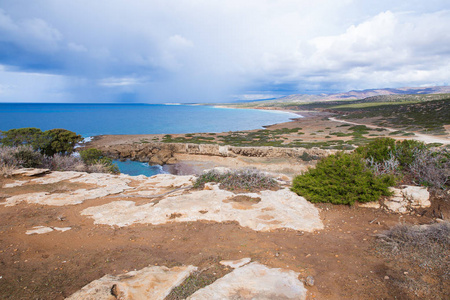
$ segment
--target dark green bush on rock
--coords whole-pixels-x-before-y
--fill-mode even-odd
[[[390,195],[388,187],[395,184],[395,180],[393,176],[389,175],[375,176],[370,169],[366,168],[366,163],[361,154],[357,153],[348,153],[340,152],[335,155],[331,155],[320,160],[314,169],[310,169],[304,174],[296,177],[293,181],[292,191],[304,197],[313,203],[322,202],[337,204],[347,204],[351,205],[357,202],[363,203],[378,200],[381,195]]]

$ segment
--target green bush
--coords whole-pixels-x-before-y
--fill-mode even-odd
[[[2,145],[12,147],[16,147],[24,145],[30,145],[33,149],[37,150],[41,148],[45,141],[43,137],[43,132],[38,128],[33,128],[27,127],[29,128],[24,128],[12,129],[5,131],[0,132],[0,141]]]
[[[81,136],[71,131],[63,129],[52,129],[44,132],[44,137],[46,141],[42,148],[42,152],[47,155],[51,156],[57,153],[62,154],[69,154],[73,153],[76,144],[84,139]]]
[[[314,169],[310,169],[304,174],[294,178],[291,190],[314,203],[321,202],[325,202],[337,204],[347,204],[352,205],[357,201],[361,203],[378,200],[381,195],[390,195],[388,187],[394,185],[395,181],[394,177],[390,175],[376,176],[366,167],[366,163],[361,154],[355,153],[348,154],[340,152],[335,155],[331,155],[320,160]]]
[[[99,150],[95,148],[91,148],[89,149],[81,150],[79,153],[81,158],[85,164],[93,164],[103,157],[103,153]]]
[[[81,158],[83,162],[89,166],[93,166],[96,165],[97,169],[104,169],[107,171],[105,172],[114,173],[119,173],[119,171],[118,166],[113,163],[111,158],[109,158],[103,155],[103,153],[99,150],[95,148],[89,148],[91,149],[86,149],[79,152]]]
[[[75,145],[83,139],[81,136],[71,131],[63,129],[53,129],[43,132],[37,128],[19,128],[1,132],[0,137],[0,141],[3,146],[17,147],[18,146],[27,145],[31,146],[34,150],[38,151],[48,156],[52,156],[57,153],[66,155],[67,154],[71,154],[74,150]]]
[[[397,141],[396,144],[395,155],[399,162],[401,167],[405,167],[412,163],[414,161],[415,157],[415,152],[418,150],[422,150],[426,148],[425,144],[422,142],[414,140],[404,140],[402,141]]]
[[[395,151],[396,145],[395,140],[391,138],[377,138],[366,145],[358,147],[355,151],[360,154],[366,159],[371,158],[377,163],[381,163],[386,160],[390,158],[391,153]]]

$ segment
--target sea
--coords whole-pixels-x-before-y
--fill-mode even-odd
[[[186,133],[215,132],[223,132],[264,128],[262,126],[289,121],[293,118],[302,117],[296,114],[285,112],[248,109],[236,109],[202,105],[162,104],[92,104],[78,103],[74,104],[58,103],[0,103],[0,132],[15,128],[30,127],[36,127],[44,131],[55,128],[63,128],[75,132],[88,140],[94,136],[110,134],[163,134]],[[150,176],[165,172],[160,166],[150,166],[146,163],[126,161],[122,162],[116,161],[122,173],[133,175],[142,175]]]

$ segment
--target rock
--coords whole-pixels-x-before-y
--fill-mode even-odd
[[[202,189],[207,190],[219,190],[220,188],[220,183],[217,183],[209,182],[204,184],[204,188]]]
[[[360,203],[359,202],[358,207],[366,208],[379,209],[380,207],[380,206],[379,202],[367,202],[365,203]]]
[[[30,177],[45,174],[50,172],[50,170],[48,169],[27,168],[22,168],[20,169],[19,169],[12,171],[11,175],[16,176],[20,175],[23,176]]]
[[[393,194],[389,199],[384,202],[385,205],[388,210],[398,213],[406,213],[415,208],[423,208],[430,207],[431,203],[429,200],[429,193],[425,187],[409,186],[403,186],[401,189],[397,188],[390,188]]]
[[[67,231],[71,229],[71,227],[56,227],[38,226],[33,226],[34,229],[28,230],[26,232],[27,235],[38,234],[43,234],[51,232],[55,230],[63,232]]]
[[[30,182],[26,180],[22,181],[23,180],[17,180],[11,183],[5,184],[4,183],[3,188],[11,188],[19,186],[23,186],[24,184]]]
[[[412,186],[408,186],[402,190],[402,192],[404,196],[407,200],[411,202],[411,206],[414,208],[424,208],[429,207],[431,206],[431,202],[429,200],[430,195],[426,187]]]
[[[185,266],[169,268],[162,266],[154,266],[141,269],[143,270],[129,272],[125,274],[116,276],[111,275],[107,275],[90,283],[66,299],[71,300],[85,300],[89,299],[102,300],[129,299],[142,299],[163,300],[171,292],[173,288],[179,285],[193,272],[198,268],[191,266]]]
[[[305,280],[305,283],[306,285],[311,287],[314,286],[315,282],[313,276],[309,275],[311,276],[307,276]]]
[[[251,258],[243,258],[239,260],[224,260],[220,261],[220,264],[233,268],[238,268],[243,266],[251,262]]]
[[[103,224],[122,227],[136,223],[157,225],[172,222],[190,222],[202,220],[219,222],[236,221],[242,226],[258,231],[268,231],[279,228],[288,228],[309,232],[319,229],[323,229],[323,224],[320,219],[318,209],[312,204],[286,188],[278,191],[263,191],[259,193],[237,194],[222,190],[202,190],[174,196],[166,196],[157,203],[150,203],[139,205],[132,201],[117,201],[99,206],[95,206],[84,209],[80,214],[91,216],[96,224]],[[239,195],[260,200],[242,208],[241,203],[236,203],[232,199]],[[176,213],[177,218],[169,218]]]
[[[27,235],[38,234],[43,234],[48,233],[53,231],[54,230],[50,227],[42,226],[34,226],[33,229],[25,231]]]
[[[53,227],[53,229],[59,231],[63,232],[73,229],[70,227]]]
[[[206,287],[199,290],[186,299],[193,300],[230,299],[293,299],[302,300],[306,299],[307,291],[304,287],[302,282],[298,281],[298,273],[290,270],[270,268],[258,263],[252,263],[245,266],[238,268]]]

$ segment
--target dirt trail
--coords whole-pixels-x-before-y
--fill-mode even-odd
[[[446,145],[450,144],[450,140],[446,138],[441,138],[429,135],[417,133],[415,132],[410,132],[415,134],[413,135],[415,136],[401,137],[407,139],[412,139],[420,141],[427,143],[441,143],[445,145]],[[390,127],[384,127],[359,123],[348,121],[340,120],[333,117],[329,117],[330,122],[331,121],[349,124],[354,125],[364,125],[370,128],[374,128],[375,129],[380,128],[392,132],[398,131],[398,129],[388,128]]]

